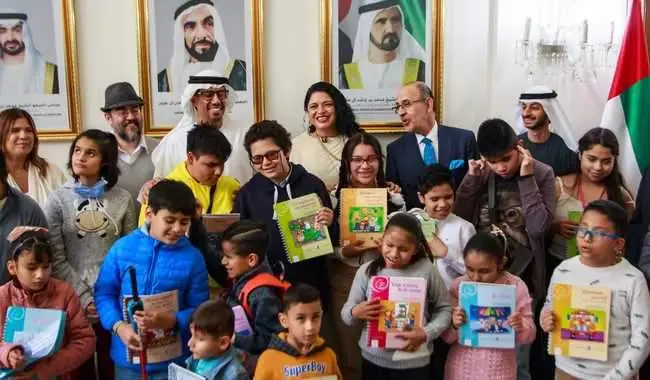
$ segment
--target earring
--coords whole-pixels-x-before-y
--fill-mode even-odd
[[[308,128],[310,125],[308,114],[305,113],[304,117],[303,118],[303,129],[308,129]]]

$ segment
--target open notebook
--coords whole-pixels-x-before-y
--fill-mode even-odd
[[[62,345],[65,329],[66,313],[60,310],[50,309],[28,308],[11,306],[7,311],[2,340],[3,342],[8,343],[18,344],[22,346],[25,352],[27,366],[58,351]],[[15,372],[11,369],[0,369],[0,379],[9,378]]]

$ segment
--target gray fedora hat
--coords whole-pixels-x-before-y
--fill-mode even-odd
[[[144,104],[143,100],[136,92],[131,84],[127,82],[117,82],[108,86],[105,91],[105,105],[100,109],[104,112],[108,112],[113,109],[116,108],[133,105],[142,105]]]

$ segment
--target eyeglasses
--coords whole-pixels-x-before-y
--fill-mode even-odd
[[[142,107],[138,106],[137,107],[133,107],[127,108],[123,107],[117,108],[112,110],[115,114],[121,117],[126,117],[130,114],[132,114],[136,116],[140,114],[141,112],[141,108]]]
[[[353,156],[351,159],[351,163],[360,166],[366,163],[369,165],[377,164],[380,160],[379,156],[375,155],[370,155],[366,157],[365,158],[360,156]]]
[[[198,90],[195,94],[204,101],[211,101],[216,95],[219,100],[223,100],[227,98],[229,94],[229,90],[225,88],[220,88],[218,89],[204,89]]]
[[[590,239],[596,240],[602,238],[607,238],[613,240],[620,238],[617,234],[607,233],[607,232],[591,229],[584,227],[578,227],[577,229],[576,236],[580,238],[586,238],[588,235]]]
[[[262,155],[258,155],[252,156],[250,158],[250,162],[254,165],[262,165],[265,158],[268,161],[274,161],[279,159],[281,151],[280,149],[277,150],[275,150],[269,151]]]
[[[407,99],[403,100],[401,103],[397,102],[391,109],[392,109],[394,113],[398,113],[401,107],[405,110],[407,110],[414,104],[422,102],[426,102],[427,98],[422,99],[412,100]]]

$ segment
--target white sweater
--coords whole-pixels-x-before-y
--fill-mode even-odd
[[[552,304],[551,293],[552,284],[561,283],[573,285],[606,287],[612,289],[609,331],[608,361],[604,362],[593,360],[556,356],[556,367],[573,376],[581,379],[590,380],[631,379],[640,369],[650,350],[650,343],[648,339],[650,331],[650,297],[647,284],[643,274],[623,258],[618,264],[607,267],[590,267],[581,263],[580,257],[576,256],[561,263],[555,270],[552,277],[545,307],[549,308]]]

